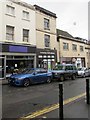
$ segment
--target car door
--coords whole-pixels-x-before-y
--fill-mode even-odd
[[[31,79],[32,81],[32,83],[39,83],[41,78],[40,73],[40,69],[36,69],[33,74]]]
[[[89,70],[87,68],[83,71],[85,72],[85,76],[89,76]]]
[[[66,66],[65,69],[65,78],[70,77],[72,73],[72,71],[71,66]]]
[[[43,69],[41,69],[41,76],[42,82],[45,82],[46,81],[48,77],[47,76],[48,72],[47,74],[47,70]]]
[[[45,78],[44,75],[45,77],[44,72],[43,74],[41,69],[37,69],[34,74],[33,77],[33,82],[36,83],[40,83],[44,82]]]

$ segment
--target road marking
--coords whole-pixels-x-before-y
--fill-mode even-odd
[[[59,103],[52,105],[45,108],[41,110],[39,110],[35,112],[32,113],[32,114],[22,118],[19,119],[21,120],[25,120],[23,119],[29,118],[30,119],[35,118],[42,115],[52,111],[59,108]],[[68,99],[66,100],[64,100],[63,105],[65,105],[74,101],[80,98],[85,96],[86,94],[87,93],[83,93],[79,95]]]

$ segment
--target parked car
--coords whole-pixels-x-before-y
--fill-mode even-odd
[[[56,65],[54,69],[52,71],[53,79],[57,79],[63,81],[63,80],[68,78],[75,79],[77,75],[77,69],[75,65],[73,64],[60,64]]]
[[[46,70],[42,68],[30,68],[32,69],[28,68],[26,69],[21,73],[19,74],[11,75],[9,80],[8,81],[10,85],[23,86],[27,87],[28,86],[32,84],[43,83],[48,82],[46,83],[50,83],[52,79],[52,73],[47,71],[48,70]]]
[[[84,67],[80,68],[78,68],[78,76],[82,77],[86,77],[90,76],[90,70],[88,68]]]

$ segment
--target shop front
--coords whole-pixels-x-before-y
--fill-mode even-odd
[[[37,49],[37,67],[39,67],[44,68],[49,70],[53,69],[57,60],[56,54],[57,56],[56,52],[57,54],[56,50],[52,50],[42,49]]]
[[[84,67],[85,67],[85,58],[84,57],[80,58],[74,57],[62,57],[61,59],[61,63],[70,64],[75,64],[77,68]]]
[[[36,46],[32,46],[20,45],[6,44],[2,44],[2,52],[0,57],[4,59],[1,60],[3,61],[2,68],[4,68],[4,76],[5,78],[6,74],[11,73],[12,70],[17,71],[23,70],[25,68],[29,67],[31,68],[36,67]]]

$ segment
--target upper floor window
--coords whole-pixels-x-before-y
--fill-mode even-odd
[[[46,35],[45,33],[44,37],[45,47],[50,47],[50,35]]]
[[[80,46],[80,51],[83,52],[84,50],[83,46]]]
[[[76,44],[72,44],[72,50],[77,51],[77,45]]]
[[[64,50],[68,50],[69,48],[69,44],[68,43],[64,43],[63,41],[63,48]]]
[[[29,20],[29,12],[25,11],[23,11],[23,19]]]
[[[50,23],[49,19],[44,18],[44,29],[48,29],[49,31],[50,27]]]
[[[29,40],[29,30],[25,29],[23,29],[23,40],[24,42],[28,42]]]
[[[15,8],[11,6],[7,5],[6,8],[6,13],[13,16],[15,15]]]
[[[6,40],[14,40],[14,27],[10,26],[7,25],[6,28]]]

